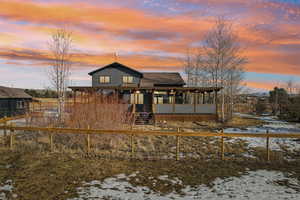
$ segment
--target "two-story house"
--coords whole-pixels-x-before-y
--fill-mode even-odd
[[[185,87],[185,83],[179,72],[140,72],[116,62],[88,73],[92,78],[92,86],[88,87],[84,86],[70,87],[75,93],[80,92],[102,92],[106,94],[110,92],[117,92],[122,99],[133,107],[132,112],[136,113],[137,117],[141,115],[151,117],[156,121],[165,120],[193,120],[197,121],[206,120],[214,120],[218,118],[217,107],[217,92],[221,90],[221,88],[208,87]]]

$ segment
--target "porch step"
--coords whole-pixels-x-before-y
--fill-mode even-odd
[[[138,125],[149,125],[154,123],[153,115],[152,113],[144,112],[138,112],[140,113],[136,113],[135,120],[135,124]]]

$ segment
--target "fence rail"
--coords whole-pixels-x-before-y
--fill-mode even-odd
[[[53,135],[58,134],[83,134],[87,136],[87,153],[91,152],[91,140],[90,135],[105,134],[121,134],[130,136],[130,145],[132,157],[134,156],[135,149],[133,139],[134,141],[134,136],[142,135],[147,136],[172,136],[176,137],[176,160],[179,160],[180,148],[180,137],[220,137],[220,157],[223,161],[225,152],[224,147],[224,138],[266,138],[266,146],[267,160],[270,161],[270,138],[295,138],[300,139],[300,133],[269,133],[268,131],[265,133],[224,133],[224,131],[214,133],[212,132],[182,132],[178,127],[177,131],[156,131],[134,130],[108,130],[90,129],[66,128],[44,127],[32,127],[18,126],[6,125],[8,121],[16,119],[17,118],[8,118],[4,119],[0,119],[0,123],[4,123],[4,125],[0,126],[0,130],[4,130],[4,132],[10,131],[10,134],[8,135],[10,148],[13,149],[14,143],[14,135],[15,131],[25,131],[44,132],[49,133],[49,141],[50,149],[53,150]],[[21,118],[21,116],[18,116],[17,119]]]
[[[165,131],[156,131],[134,130],[112,130],[88,129],[68,128],[64,128],[42,127],[35,127],[13,126],[0,126],[0,130],[27,131],[37,131],[57,133],[70,134],[122,134],[131,135],[164,136],[181,136],[204,137],[237,137],[241,138],[245,137],[252,138],[300,138],[300,133],[229,133],[215,132],[217,133],[211,132],[199,132]]]
[[[8,117],[0,118],[0,124],[5,123],[9,121],[20,119],[24,118],[26,116],[24,115],[20,115],[18,116],[12,117]]]

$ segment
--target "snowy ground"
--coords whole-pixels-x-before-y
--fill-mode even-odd
[[[25,118],[20,118],[22,119],[12,120],[7,122],[7,125],[13,124],[15,126],[26,126],[26,122]],[[4,134],[4,130],[0,130],[0,136]],[[4,123],[0,124],[0,126],[5,125],[3,124]],[[7,132],[9,132],[8,130]]]
[[[290,123],[278,120],[276,117],[272,116],[267,116],[259,117],[250,115],[242,114],[238,114],[239,116],[244,117],[259,119],[265,122],[267,124],[260,126],[253,126],[241,129],[239,128],[228,128],[223,131],[226,133],[266,133],[268,130],[270,134],[275,133],[299,133],[300,135],[300,124]],[[300,141],[296,139],[292,139],[272,138],[274,139],[270,139],[270,149],[280,151],[284,148],[290,151],[300,151]],[[249,145],[249,147],[265,147],[266,145],[266,139],[262,138],[244,138],[241,140],[245,140]],[[230,142],[234,142],[237,140],[235,139],[231,139]]]
[[[165,200],[170,199],[179,200],[206,199],[223,200],[230,199],[265,200],[270,199],[274,200],[287,199],[296,200],[300,199],[300,184],[298,180],[285,176],[282,172],[259,170],[257,171],[250,171],[240,177],[233,177],[222,179],[218,178],[212,183],[212,187],[202,185],[192,188],[189,186],[184,187],[180,194],[174,192],[166,195],[160,194],[153,191],[146,187],[137,187],[130,184],[129,181],[131,178],[135,178],[135,174],[128,176],[121,174],[117,176],[106,179],[102,182],[96,180],[88,183],[83,183],[83,187],[77,188],[79,197],[71,200],[95,199],[94,200],[100,199],[123,200],[140,200],[144,199],[151,200]],[[159,179],[170,182],[170,184],[183,184],[179,179],[169,179],[167,175],[159,177]],[[286,186],[280,186],[279,182],[284,182]],[[157,181],[149,177],[150,180],[153,180],[153,185]]]
[[[7,196],[8,193],[12,193],[13,189],[12,180],[8,180],[3,184],[0,183],[0,200],[4,200],[8,199]]]

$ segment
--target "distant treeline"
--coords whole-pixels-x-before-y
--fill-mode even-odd
[[[45,89],[47,90],[41,90],[29,89],[25,89],[25,92],[33,97],[38,98],[57,98],[57,93],[56,91]]]
[[[35,98],[57,98],[58,96],[56,91],[48,89],[41,90],[29,89],[25,89],[24,91],[28,94]],[[72,94],[69,90],[67,93],[67,97],[71,97],[72,95]]]

